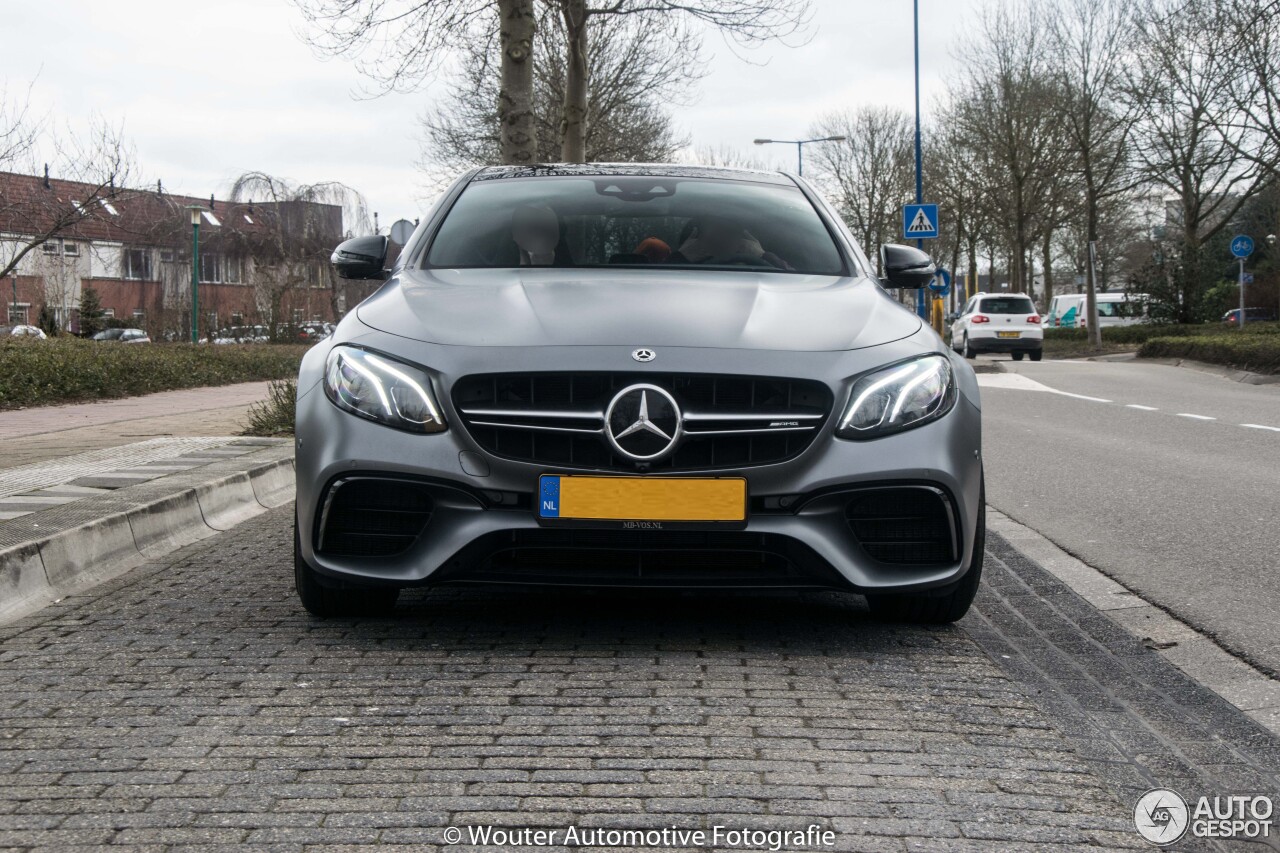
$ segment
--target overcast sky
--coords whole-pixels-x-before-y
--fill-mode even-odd
[[[337,180],[363,191],[384,226],[399,217],[415,218],[430,196],[430,182],[415,169],[422,141],[417,119],[448,83],[442,80],[418,92],[362,101],[352,96],[362,81],[348,61],[318,59],[299,37],[301,18],[289,0],[221,0],[200,4],[162,0],[47,0],[41,3],[6,3],[5,44],[0,53],[0,76],[12,94],[34,81],[33,107],[58,121],[83,126],[93,114],[121,123],[136,148],[144,184],[162,179],[167,190],[199,196],[225,193],[236,174],[255,169],[305,182]],[[697,102],[674,112],[675,124],[694,146],[729,146],[748,151],[754,137],[795,138],[822,112],[862,104],[889,104],[912,108],[912,13],[910,0],[815,0],[812,40],[800,47],[771,46],[748,52],[744,62],[713,33],[705,41],[712,59]],[[958,65],[952,46],[981,0],[921,0],[922,104],[925,113]],[[775,147],[776,162],[794,169],[794,154]]]

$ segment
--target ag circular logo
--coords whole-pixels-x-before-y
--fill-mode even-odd
[[[632,357],[636,362],[647,363],[653,361],[656,357],[656,352],[648,348],[640,348],[632,351]]]
[[[1168,789],[1153,789],[1142,796],[1135,805],[1134,816],[1135,826],[1144,839],[1159,845],[1167,845],[1177,842],[1186,833],[1189,823],[1189,811],[1186,801],[1177,793]]]
[[[619,454],[636,461],[649,461],[657,459],[669,453],[679,440],[682,430],[682,416],[678,404],[666,390],[650,384],[635,384],[621,390],[614,396],[605,413],[605,435],[610,444]]]

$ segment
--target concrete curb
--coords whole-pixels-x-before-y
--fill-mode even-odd
[[[285,455],[267,450],[267,460],[253,460],[248,470],[210,472],[214,478],[193,484],[190,476],[177,475],[171,488],[164,490],[165,478],[147,485],[148,496],[134,506],[108,513],[96,518],[83,518],[67,528],[32,537],[27,541],[0,547],[0,624],[19,618],[62,598],[118,576],[143,563],[223,531],[293,499],[294,463],[291,446]]]
[[[1280,384],[1280,375],[1272,374],[1260,374],[1215,364],[1202,362],[1189,359],[1171,358],[1142,358],[1142,362],[1180,367],[1221,376],[1232,381],[1253,385],[1261,385]]]

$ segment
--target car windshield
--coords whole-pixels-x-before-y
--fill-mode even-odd
[[[604,177],[555,177],[485,181],[468,186],[448,213],[425,259],[424,266],[439,268],[547,266],[635,266],[677,268],[748,268],[771,272],[840,275],[845,265],[830,233],[807,198],[797,188],[740,181],[667,177]]]
[[[1022,314],[1029,315],[1035,313],[1034,305],[1027,297],[999,297],[982,300],[979,310],[983,313],[994,314]]]
[[[123,334],[123,330],[119,329],[109,329],[98,333],[93,336],[92,340],[116,340],[121,338]]]

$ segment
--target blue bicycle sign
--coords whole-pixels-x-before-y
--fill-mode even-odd
[[[1232,240],[1230,246],[1233,256],[1241,259],[1246,258],[1253,253],[1255,246],[1253,239],[1246,235],[1237,235]]]

